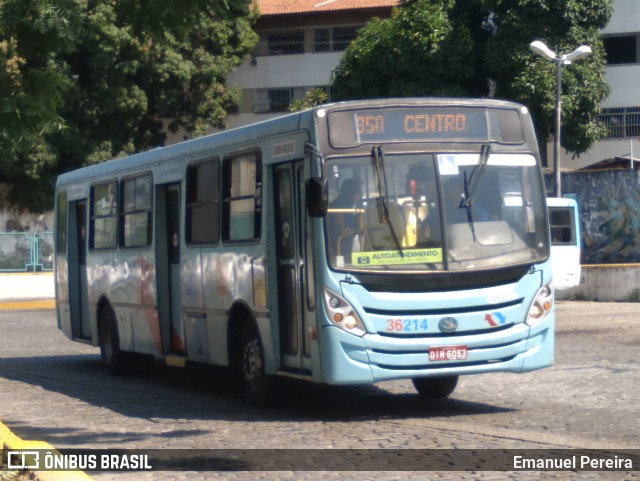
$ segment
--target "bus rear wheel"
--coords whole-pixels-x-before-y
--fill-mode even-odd
[[[457,385],[459,377],[457,376],[447,376],[443,377],[419,378],[412,379],[415,388],[421,397],[428,398],[439,398],[448,397],[455,389]]]
[[[120,349],[118,332],[115,314],[110,306],[106,306],[100,311],[99,322],[99,341],[102,364],[106,371],[110,373],[115,374],[121,371],[123,366],[123,354]]]
[[[246,399],[251,405],[260,407],[268,404],[270,400],[270,380],[265,371],[264,354],[262,344],[259,337],[257,328],[253,322],[251,321],[245,323],[242,340],[242,345],[240,353],[240,368],[244,394]]]

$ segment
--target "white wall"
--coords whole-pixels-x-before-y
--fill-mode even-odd
[[[625,107],[640,106],[640,65],[636,64],[628,64],[626,65],[615,65],[606,67],[606,78],[611,90],[611,94],[601,104],[602,108],[613,107]],[[640,31],[640,18],[638,28]]]
[[[614,0],[613,5],[613,11],[612,16],[607,26],[602,31],[603,34],[625,33],[631,33],[640,31],[640,1],[636,0]]]
[[[598,142],[588,151],[576,158],[572,158],[572,154],[566,153],[568,152],[561,148],[560,159],[560,164],[563,169],[579,169],[600,161],[617,157],[628,157],[631,149],[629,137],[621,139],[605,139]],[[633,156],[637,163],[640,159],[640,139],[633,139]],[[552,164],[553,154],[553,141],[551,140],[547,146],[548,157],[550,165]]]
[[[285,87],[312,86],[319,86],[329,84],[332,71],[339,63],[343,52],[332,52],[328,53],[316,53],[293,55],[261,56],[255,58],[255,62],[247,61],[230,74],[227,80],[228,85],[236,85],[244,89],[280,88]]]

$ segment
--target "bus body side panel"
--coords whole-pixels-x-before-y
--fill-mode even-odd
[[[55,289],[57,314],[58,316],[58,326],[68,338],[72,338],[70,305],[68,291],[68,264],[66,255],[62,255],[58,254],[56,258],[56,263],[55,280],[56,284]]]
[[[152,250],[141,251],[122,249],[118,251],[90,251],[87,262],[90,315],[94,345],[98,345],[97,327],[100,302],[105,299],[112,307],[116,316],[121,349],[139,353],[159,355],[161,351],[159,320],[155,303],[155,270]]]
[[[250,252],[246,253],[237,253],[224,248],[220,248],[202,252],[204,307],[207,314],[207,326],[210,361],[215,364],[228,365],[227,334],[230,309],[236,302],[240,302],[246,306],[253,306],[252,256]]]
[[[89,300],[91,319],[94,335],[94,345],[98,344],[97,334],[98,310],[101,301],[106,300],[112,307],[116,316],[120,348],[127,351],[133,351],[134,347],[130,316],[130,309],[136,300],[137,295],[136,288],[139,275],[137,256],[126,251],[120,252],[109,250],[93,250],[88,252],[87,261]]]
[[[162,347],[161,332],[157,305],[156,282],[155,256],[152,250],[146,250],[138,253],[136,275],[137,275],[136,298],[140,300],[135,307],[131,309],[131,323],[134,347],[136,352],[153,355],[157,357],[162,355]]]

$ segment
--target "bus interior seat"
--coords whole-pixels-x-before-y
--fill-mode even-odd
[[[377,199],[368,204],[366,210],[366,230],[365,234],[370,245],[373,250],[384,250],[395,249],[395,242],[387,222],[381,221],[380,216],[380,212]],[[401,211],[401,207],[396,202],[388,202],[388,210],[389,220],[392,224],[395,232],[401,242],[405,234],[405,225]]]

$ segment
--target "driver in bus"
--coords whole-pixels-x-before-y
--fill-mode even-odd
[[[351,213],[347,212],[339,212],[333,213],[329,216],[331,249],[335,252],[335,256],[343,256],[346,261],[350,262],[353,246],[353,239],[358,227],[358,217],[355,210]],[[355,209],[360,198],[360,189],[359,182],[355,179],[349,178],[343,180],[340,189],[340,194],[330,205],[330,209],[351,209]]]
[[[406,225],[406,229],[403,241],[403,246],[420,248],[437,247],[442,247],[442,238],[437,201],[437,190],[434,179],[429,177],[426,167],[420,163],[410,167],[407,177],[407,191],[413,199],[403,203],[403,212]]]

